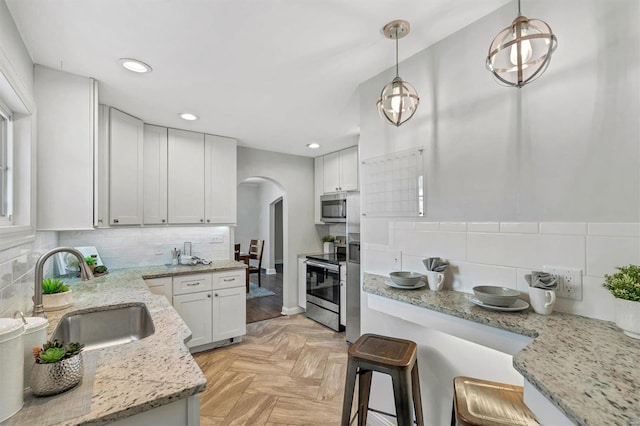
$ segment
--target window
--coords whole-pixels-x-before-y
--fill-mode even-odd
[[[12,183],[12,146],[11,117],[6,107],[0,101],[0,226],[12,225],[12,196],[13,192]]]

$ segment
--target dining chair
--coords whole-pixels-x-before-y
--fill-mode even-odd
[[[249,258],[257,261],[257,265],[249,265],[249,274],[256,273],[258,274],[258,286],[261,287],[261,267],[262,257],[264,245],[264,240],[255,240],[251,239],[249,247]]]
[[[240,258],[241,244],[237,243],[234,246],[234,259],[239,262]]]

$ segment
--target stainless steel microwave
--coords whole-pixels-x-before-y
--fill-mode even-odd
[[[347,198],[346,193],[336,193],[338,194],[321,195],[321,219],[323,222],[332,223],[346,222],[347,208],[346,209]]]

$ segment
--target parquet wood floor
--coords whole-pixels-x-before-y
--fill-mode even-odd
[[[202,426],[217,425],[340,425],[348,347],[343,333],[338,333],[311,320],[300,314],[247,324],[247,334],[241,343],[194,355],[208,381],[206,392],[201,394],[201,422]]]
[[[246,312],[247,324],[277,317],[282,316],[283,296],[283,281],[282,264],[276,264],[276,274],[268,275],[264,272],[261,272],[261,279],[262,287],[266,288],[274,292],[275,295],[247,300]],[[253,282],[257,283],[257,275],[252,273],[251,278]]]

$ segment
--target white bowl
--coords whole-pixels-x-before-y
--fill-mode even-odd
[[[390,273],[390,277],[391,281],[398,285],[405,286],[413,286],[417,285],[420,281],[423,275],[415,272],[403,271],[398,271]]]
[[[494,306],[507,307],[512,305],[516,302],[520,295],[520,291],[509,288],[493,286],[475,286],[473,291],[477,299],[486,304]]]

